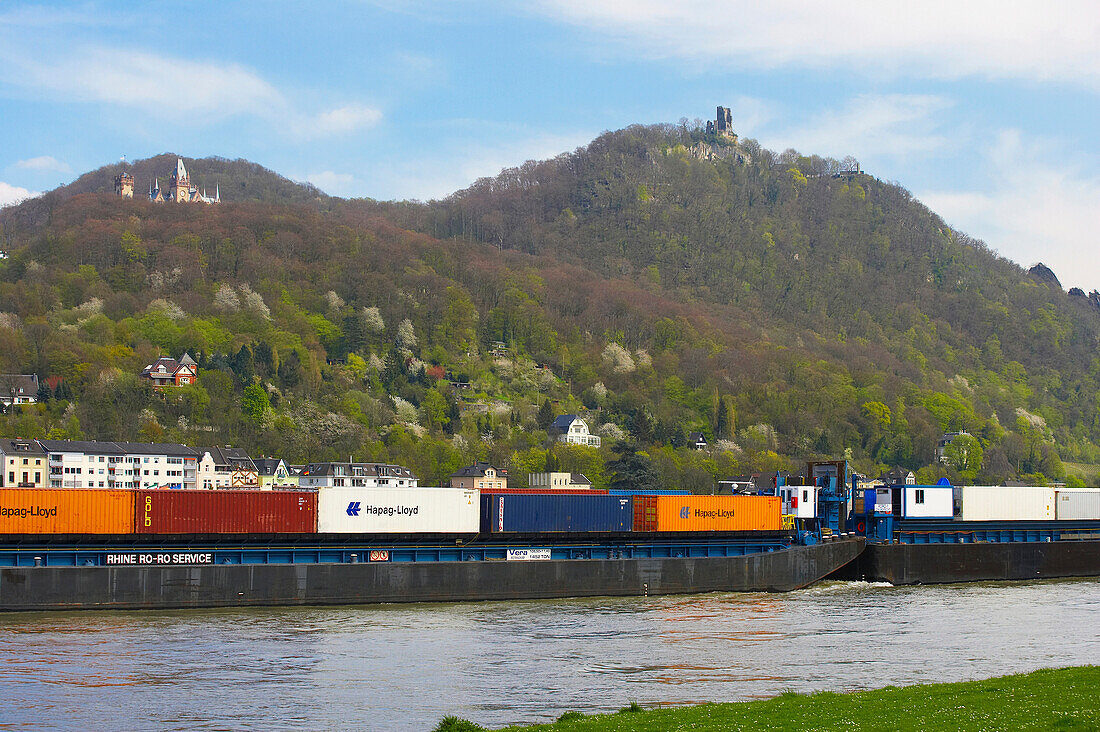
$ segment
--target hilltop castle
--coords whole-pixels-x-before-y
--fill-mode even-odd
[[[736,140],[737,136],[733,131],[732,124],[732,114],[730,108],[718,106],[715,121],[707,121],[706,126],[706,135],[716,134],[720,137],[727,137]]]
[[[162,191],[159,186],[159,177],[150,186],[148,194],[150,200],[156,202],[174,201],[184,203],[220,204],[220,185],[216,186],[215,196],[211,197],[207,195],[205,189],[200,193],[198,189],[192,185],[182,157],[177,159],[176,171],[170,177],[168,190]],[[115,177],[115,194],[123,198],[134,198],[134,176],[126,171]]]

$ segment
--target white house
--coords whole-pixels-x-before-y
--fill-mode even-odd
[[[303,467],[299,477],[299,485],[304,488],[342,487],[387,488],[417,488],[418,478],[407,468],[395,465],[372,463],[344,463],[328,462],[309,464]]]
[[[584,445],[599,448],[602,440],[599,436],[591,434],[587,423],[577,415],[563,415],[556,418],[549,429],[549,434],[561,442],[572,444]]]
[[[592,484],[583,474],[562,472],[543,472],[539,473],[530,473],[528,484],[531,489],[592,489]]]
[[[148,443],[48,440],[38,440],[41,447],[47,452],[50,488],[112,488],[135,489],[170,488],[196,488],[198,454],[190,447],[173,443]]]

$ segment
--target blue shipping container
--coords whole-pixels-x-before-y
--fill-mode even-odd
[[[630,532],[633,527],[633,499],[629,496],[593,495],[511,494],[482,494],[481,499],[481,533],[594,532]]]
[[[608,495],[626,496],[641,495],[666,495],[681,496],[692,495],[691,490],[671,489],[666,490],[660,489],[641,489],[637,490],[625,489],[609,489]]]

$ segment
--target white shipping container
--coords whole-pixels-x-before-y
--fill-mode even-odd
[[[1060,520],[1100,520],[1100,489],[1090,488],[1067,489],[1056,490],[1056,518]]]
[[[956,486],[953,492],[955,517],[965,521],[1030,521],[1051,520],[1055,518],[1054,488],[1038,486]]]
[[[409,533],[454,533],[473,534],[479,531],[480,504],[478,491],[452,488],[346,488],[324,487],[318,492],[318,529],[320,533],[390,534]]]
[[[953,487],[935,485],[927,486],[906,485],[898,489],[904,489],[903,515],[908,518],[953,518]]]

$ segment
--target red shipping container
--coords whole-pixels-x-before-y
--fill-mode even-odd
[[[136,534],[248,534],[317,533],[317,493],[303,491],[213,490],[137,490],[135,505]]]

